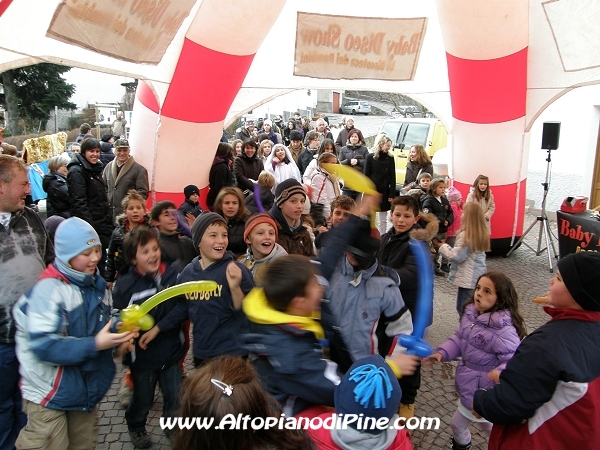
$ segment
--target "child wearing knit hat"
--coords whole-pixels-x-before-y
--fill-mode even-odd
[[[182,301],[140,339],[140,347],[144,349],[159,333],[172,330],[186,320],[191,320],[193,324],[193,353],[195,367],[201,366],[207,360],[225,354],[244,357],[248,353],[240,347],[240,336],[246,328],[246,320],[241,309],[243,297],[253,288],[252,276],[247,268],[235,260],[234,254],[226,250],[228,243],[228,229],[224,218],[215,212],[203,212],[195,220],[191,230],[194,247],[198,248],[200,256],[193,259],[180,274],[176,284],[180,284],[190,281],[211,280],[217,282],[217,287],[212,291],[187,293],[182,296]]]
[[[291,178],[278,183],[275,193],[275,203],[269,212],[275,220],[278,230],[278,238],[277,242],[286,250],[288,254],[298,254],[306,256],[315,256],[314,240],[314,236],[303,221],[303,212],[307,197],[306,193],[301,183],[295,179]]]
[[[348,427],[334,427],[330,430],[324,427],[307,430],[318,450],[323,449],[368,448],[375,449],[406,450],[413,449],[406,429],[395,429],[394,424],[399,422],[396,413],[401,397],[401,389],[396,377],[384,359],[379,355],[372,355],[357,360],[346,373],[335,390],[334,397],[336,414],[342,418],[346,417]],[[319,417],[324,420],[330,417],[331,413],[325,413]]]
[[[550,280],[545,311],[552,319],[524,339],[500,376],[499,383],[492,389],[476,391],[473,404],[473,412],[482,416],[494,424],[490,438],[489,449],[522,449],[557,448],[589,449],[596,448],[600,435],[600,293],[597,280],[600,275],[600,255],[596,252],[583,252],[575,254],[570,254],[558,261],[557,275]]]
[[[106,282],[99,274],[97,266],[101,256],[101,243],[98,235],[91,225],[79,218],[68,218],[57,227],[55,238],[55,261],[46,268],[35,285],[18,300],[13,309],[17,330],[15,335],[17,356],[20,362],[21,388],[23,399],[23,409],[28,419],[27,425],[22,429],[16,442],[17,448],[93,448],[99,431],[96,426],[96,406],[110,387],[115,373],[115,366],[110,352],[113,347],[132,342],[138,330],[114,334],[110,330],[110,297]]]
[[[246,221],[244,233],[244,240],[248,246],[246,254],[239,258],[239,261],[250,270],[253,276],[255,284],[259,284],[262,279],[262,273],[270,262],[277,258],[288,254],[282,246],[277,243],[278,235],[278,229],[274,219],[269,213],[259,213],[251,216]]]
[[[199,188],[195,185],[187,185],[184,189],[185,201],[179,206],[178,210],[182,217],[187,220],[191,227],[196,217],[203,212],[202,208],[198,202],[199,198]]]

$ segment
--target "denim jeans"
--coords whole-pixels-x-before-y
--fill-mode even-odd
[[[0,383],[0,450],[12,450],[20,430],[25,426],[27,419],[25,415],[22,411],[22,404],[21,393],[18,385],[20,377],[19,374],[19,363],[15,351],[15,344],[0,344],[0,373],[2,379]]]
[[[470,289],[464,288],[459,287],[458,290],[457,301],[456,305],[457,311],[459,315],[459,320],[463,313],[464,304],[465,305],[470,299],[470,298],[474,291],[474,289]]]
[[[156,384],[158,383],[163,395],[163,417],[175,417],[179,407],[179,395],[182,379],[182,375],[178,362],[160,370],[141,370],[131,369],[131,376],[134,388],[132,397],[126,411],[125,416],[129,430],[133,432],[143,431],[145,428],[148,413],[153,403]]]

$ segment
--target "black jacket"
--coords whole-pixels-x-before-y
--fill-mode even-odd
[[[301,175],[303,175],[308,166],[313,159],[317,155],[318,149],[310,150],[307,146],[304,151],[299,155],[298,160],[298,167],[300,171]]]
[[[259,196],[260,202],[263,208],[264,212],[268,212],[273,206],[275,201],[275,196],[271,190],[262,186],[259,186]],[[246,197],[245,201],[246,209],[252,214],[259,212],[258,206],[254,198],[254,192]]]
[[[232,252],[238,257],[246,252],[247,246],[244,240],[243,236],[247,217],[240,219],[235,219],[235,218],[227,220],[228,236],[228,243],[227,250]]]
[[[48,218],[49,217],[56,215],[66,218],[71,217],[70,206],[70,200],[66,177],[56,172],[51,172],[43,176],[42,186],[44,190],[48,194],[47,199],[47,204],[46,209]]]
[[[388,198],[395,198],[396,184],[396,178],[394,157],[384,152],[380,152],[378,158],[374,158],[374,154],[367,154],[364,170],[364,174],[373,181],[377,190],[381,195],[380,211],[389,211],[391,206]]]
[[[445,196],[440,197],[441,202],[436,199],[433,195],[430,194],[426,196],[423,202],[422,207],[423,212],[434,214],[438,219],[439,223],[439,233],[446,233],[448,226],[452,224],[454,220],[453,210],[450,206],[449,202]],[[447,226],[443,223],[447,221]]]
[[[105,248],[108,247],[113,228],[111,211],[108,202],[107,189],[102,177],[103,165],[99,162],[92,166],[85,158],[82,154],[78,153],[73,156],[71,161],[68,165],[67,183],[71,202],[71,215],[82,219],[91,224],[98,234],[102,244]]]
[[[135,266],[129,265],[125,266],[112,293],[114,308],[123,309],[132,304],[141,304],[156,293],[175,284],[177,276],[182,269],[181,265],[175,263],[167,265],[163,263],[160,270],[161,274],[160,285],[158,287],[155,278],[149,274],[143,275],[136,271]],[[157,370],[178,363],[184,353],[183,338],[181,327],[176,327],[167,331],[161,331],[153,341],[149,343],[146,350],[141,350],[136,339],[135,361],[131,363],[131,354],[128,354],[128,363],[134,368],[141,370]],[[158,305],[150,311],[150,315],[158,322],[168,314],[177,305],[177,300],[173,298]]]
[[[253,184],[250,179],[257,181],[260,173],[264,168],[262,160],[258,159],[256,151],[252,158],[248,158],[244,153],[236,158],[234,162],[234,173],[236,177],[239,188],[243,191],[250,190],[252,193],[253,189]]]
[[[164,260],[173,262],[176,261],[180,261],[184,266],[190,263],[194,258],[198,256],[198,251],[194,247],[192,240],[188,236],[183,236],[177,233],[170,235],[159,233],[159,242],[163,261]]]
[[[103,165],[105,166],[115,158],[115,153],[114,155],[113,147],[110,143],[102,141],[100,141],[100,146],[101,152],[100,159]]]
[[[220,158],[215,158],[215,159],[209,173],[209,194],[208,192],[206,203],[209,208],[213,207],[217,195],[222,188],[228,186],[236,186],[235,177],[232,171],[229,169],[228,162]]]
[[[413,183],[418,184],[417,177],[422,173],[428,173],[433,177],[433,166],[431,162],[429,162],[419,165],[412,161],[408,161],[406,168],[405,179],[404,184],[407,185]]]
[[[360,144],[356,146],[349,145],[345,146],[340,150],[339,159],[340,164],[345,165],[352,167],[357,170],[363,171],[364,169],[366,158],[369,153],[368,149],[363,145]],[[351,165],[351,159],[357,159],[357,164],[354,166]]]

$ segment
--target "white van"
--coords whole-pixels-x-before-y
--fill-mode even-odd
[[[430,157],[434,155],[436,151],[447,146],[447,131],[443,124],[439,119],[420,118],[399,118],[386,120],[381,126],[379,132],[384,132],[393,140],[393,148],[392,152],[395,158],[396,180],[398,191],[404,184],[405,174],[411,146],[417,144],[422,144]]]

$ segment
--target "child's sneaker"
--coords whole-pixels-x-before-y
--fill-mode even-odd
[[[129,430],[129,434],[132,442],[135,448],[144,449],[151,448],[152,444],[150,437],[145,429],[136,432]]]

